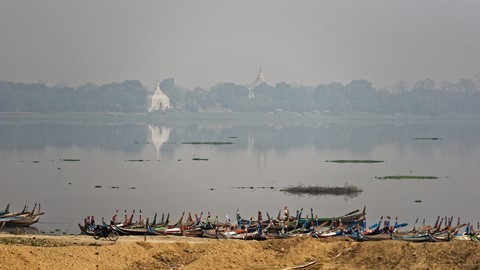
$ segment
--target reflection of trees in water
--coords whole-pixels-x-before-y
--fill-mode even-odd
[[[69,148],[74,146],[86,148],[99,148],[109,150],[129,152],[139,152],[143,146],[142,144],[135,144],[134,141],[146,141],[146,133],[144,128],[144,124],[129,123],[87,124],[83,123],[79,124],[63,123],[45,123],[14,124],[0,124],[0,135],[2,142],[0,145],[0,149],[42,149],[48,146]]]
[[[467,153],[473,149],[476,144],[480,144],[480,126],[476,123],[462,121],[456,122],[419,122],[403,123],[362,121],[356,122],[342,122],[311,124],[288,124],[284,125],[272,124],[263,125],[243,123],[239,124],[206,122],[200,124],[176,125],[147,125],[147,132],[144,123],[109,123],[95,124],[81,123],[77,124],[67,123],[36,123],[14,124],[0,124],[0,135],[2,142],[0,149],[38,149],[46,146],[65,147],[77,146],[86,148],[97,147],[102,149],[129,152],[139,152],[145,145],[141,143],[135,145],[135,141],[144,142],[150,139],[158,148],[165,141],[179,142],[184,141],[230,141],[234,144],[226,148],[216,148],[217,151],[240,151],[246,149],[251,149],[263,159],[262,154],[274,150],[280,154],[293,149],[313,148],[318,150],[339,151],[347,150],[352,153],[361,154],[370,153],[377,145],[394,144],[402,147],[413,144],[415,151],[427,152],[432,151],[440,144],[448,143]],[[440,141],[421,141],[411,139],[420,137],[436,137],[444,139]],[[176,146],[172,146],[161,151],[173,151]]]
[[[394,144],[402,147],[414,145],[414,150],[424,153],[432,152],[439,145],[429,142],[421,142],[410,139],[416,137],[438,137],[443,138],[442,143],[453,144],[466,151],[471,151],[471,146],[480,144],[480,139],[478,135],[480,128],[479,124],[472,124],[465,122],[454,123],[450,122],[416,123],[406,123],[400,124],[390,122],[386,123],[360,122],[353,123],[326,123],[315,125],[294,125],[234,126],[230,129],[222,129],[220,134],[218,128],[215,133],[210,132],[210,136],[216,138],[225,138],[231,134],[238,137],[233,147],[229,149],[243,149],[248,147],[260,153],[264,153],[274,150],[281,153],[294,149],[314,148],[318,150],[339,151],[347,151],[357,154],[368,154],[376,147],[380,145]],[[208,138],[209,134],[205,133],[200,136]]]

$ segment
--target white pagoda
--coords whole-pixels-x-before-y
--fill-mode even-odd
[[[160,88],[158,81],[157,81],[155,89],[153,94],[150,98],[150,106],[148,110],[148,112],[155,112],[159,111],[164,112],[170,109],[171,109],[171,107],[170,102],[168,97]]]
[[[255,81],[253,85],[254,88],[263,83],[266,83],[267,82],[265,77],[262,71],[262,66],[260,66],[258,74]]]
[[[249,87],[249,92],[248,96],[250,99],[254,99],[255,97],[254,93],[252,90],[262,83],[266,83],[267,82],[262,70],[262,66],[260,66],[258,74],[255,81],[252,84],[250,89]]]

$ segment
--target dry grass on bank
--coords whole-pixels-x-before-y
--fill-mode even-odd
[[[401,241],[353,242],[342,239],[321,240],[310,238],[292,238],[283,240],[253,241],[231,240],[215,240],[180,237],[148,237],[145,242],[143,237],[122,236],[116,244],[105,240],[96,240],[87,236],[10,236],[0,235],[0,269],[238,269],[281,269],[314,263],[302,269],[480,269],[480,243],[470,242],[420,243],[409,243]]]

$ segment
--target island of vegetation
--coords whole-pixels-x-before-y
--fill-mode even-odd
[[[345,196],[354,197],[359,195],[363,190],[356,186],[345,183],[344,187],[318,186],[319,185],[313,186],[305,186],[301,184],[294,186],[290,186],[279,190],[290,194],[301,195],[324,195]]]
[[[343,163],[382,163],[385,161],[381,160],[326,160],[326,162]]]
[[[409,179],[428,180],[435,180],[439,178],[435,176],[424,176],[406,175],[392,175],[390,176],[376,177],[377,179],[386,180],[392,180]]]
[[[206,145],[223,145],[234,144],[231,142],[184,142],[181,144],[188,144],[199,145],[201,144]]]

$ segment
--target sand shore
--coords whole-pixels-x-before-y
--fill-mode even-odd
[[[303,269],[480,269],[480,243],[459,241],[439,243],[412,243],[390,240],[370,242],[354,242],[343,239],[321,240],[310,238],[293,238],[282,240],[254,241],[232,240],[218,240],[194,238],[157,236],[153,237],[123,236],[115,243],[102,239],[94,240],[92,236],[74,235],[58,236],[36,235],[19,236],[2,234],[0,238],[0,269],[206,269],[283,269],[311,264]]]

